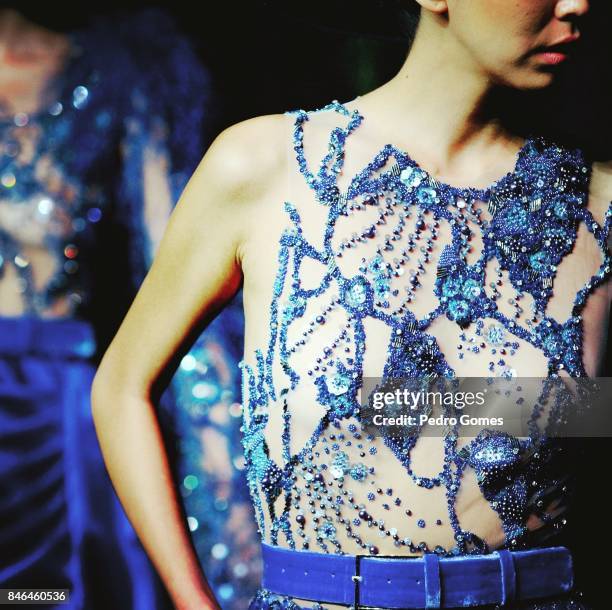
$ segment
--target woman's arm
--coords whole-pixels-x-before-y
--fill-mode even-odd
[[[238,290],[242,281],[241,248],[250,230],[256,227],[256,217],[261,222],[262,207],[284,175],[285,152],[280,139],[282,132],[282,114],[250,120],[226,130],[213,143],[186,186],[171,216],[149,272],[101,362],[92,387],[92,413],[101,448],[111,479],[129,518],[179,610],[202,610],[219,608],[200,568],[184,523],[155,412],[155,403],[183,355],[205,327]]]

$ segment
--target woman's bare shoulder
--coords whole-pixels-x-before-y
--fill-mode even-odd
[[[287,152],[291,149],[290,118],[283,113],[258,116],[232,125],[219,133],[204,155],[188,184],[177,207],[183,207],[185,211],[181,234],[196,242],[200,239],[200,232],[191,228],[204,225],[216,227],[216,233],[222,235],[224,247],[230,245],[238,261],[242,261],[244,244],[251,238],[254,226],[265,225],[272,209],[270,201],[276,203],[286,183]]]
[[[247,221],[253,211],[260,220],[272,202],[277,206],[278,197],[286,197],[287,173],[298,169],[294,144],[295,118],[291,112],[257,116],[234,124],[220,132],[205,154],[196,173],[200,179],[196,179],[194,187],[211,197],[226,202],[226,209],[236,208]],[[334,112],[308,112],[308,158],[322,158],[327,150],[330,131],[337,126],[338,118]]]
[[[593,162],[593,176],[597,176],[599,180],[601,180],[603,184],[612,185],[612,159],[608,160],[600,160]]]
[[[243,202],[255,202],[274,187],[286,172],[287,152],[290,147],[288,117],[282,113],[258,116],[234,124],[222,131],[215,139],[204,157],[203,162],[214,172],[229,198]]]

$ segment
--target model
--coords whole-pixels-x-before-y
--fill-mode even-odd
[[[359,394],[367,378],[447,378],[596,377],[602,369],[605,347],[601,334],[609,315],[611,255],[606,242],[612,221],[612,185],[606,172],[579,149],[517,128],[528,109],[520,106],[520,92],[548,88],[579,42],[581,19],[589,9],[587,0],[419,0],[421,17],[412,48],[398,74],[382,86],[345,104],[334,100],[320,109],[259,117],[228,129],[216,139],[188,184],[172,216],[151,269],[102,362],[93,386],[94,419],[113,482],[179,610],[219,609],[190,550],[178,515],[153,409],[156,384],[173,359],[183,353],[194,330],[207,325],[242,285],[246,323],[243,361],[243,445],[250,489],[262,542],[264,575],[249,610],[448,607],[585,608],[573,581],[571,552],[557,536],[563,530],[568,460],[555,442],[541,444],[486,429],[467,442],[455,426],[438,436],[370,434],[363,425]]]

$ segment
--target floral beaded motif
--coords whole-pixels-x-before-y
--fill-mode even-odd
[[[301,110],[289,114],[295,116],[293,144],[299,171],[327,213],[322,249],[306,240],[299,209],[287,200],[284,205],[290,224],[279,239],[278,270],[272,291],[268,350],[255,349],[253,365],[242,359],[244,412],[243,439],[248,479],[261,536],[277,545],[281,534],[290,548],[311,548],[334,553],[379,552],[374,535],[389,536],[396,547],[448,555],[490,551],[485,541],[462,526],[454,505],[467,467],[473,470],[482,494],[500,518],[507,546],[515,549],[527,544],[527,516],[536,513],[545,523],[560,527],[564,521],[552,519],[542,509],[547,490],[557,487],[564,493],[562,451],[552,443],[535,451],[532,442],[484,430],[466,448],[458,448],[456,430],[444,436],[444,463],[439,474],[424,476],[414,470],[411,455],[418,439],[383,438],[413,485],[425,489],[444,488],[447,519],[413,514],[407,494],[390,487],[377,487],[378,447],[360,425],[357,395],[362,383],[367,320],[376,320],[390,330],[382,376],[457,376],[429,328],[442,315],[459,328],[459,360],[489,349],[491,376],[516,377],[511,361],[522,340],[546,356],[549,378],[558,378],[561,370],[574,377],[587,376],[582,361],[582,312],[590,293],[610,276],[611,256],[606,244],[612,221],[612,205],[600,227],[586,207],[590,170],[580,151],[562,148],[542,137],[529,137],[517,156],[515,169],[486,189],[458,188],[437,182],[404,152],[391,145],[384,146],[341,194],[336,178],[343,168],[345,140],[358,128],[364,117],[335,101],[317,112],[335,112],[349,119],[345,127],[332,129],[327,153],[315,174],[310,170],[303,148],[304,125],[312,114]],[[580,223],[584,223],[603,253],[600,268],[575,295],[570,316],[562,323],[545,314],[559,263],[573,250]],[[288,402],[293,392],[306,383],[312,383],[322,415],[303,446],[292,452],[293,419]],[[444,525],[452,527],[455,544],[450,548],[429,545],[385,524],[385,515],[400,510],[420,531]],[[450,226],[451,242],[441,246],[433,287],[438,305],[418,318],[410,306],[418,299],[443,222]],[[309,370],[292,366],[292,358],[329,325],[339,311],[344,322],[320,351],[314,352]],[[516,318],[507,315],[498,304],[502,280],[486,285],[488,262],[496,260],[498,279],[505,273],[516,296],[510,300]],[[282,412],[282,461],[273,459],[264,434],[272,412]],[[378,219],[348,236],[335,234],[342,218],[378,210]],[[375,255],[363,258],[357,273],[345,274],[342,257],[372,241],[377,245]],[[300,272],[306,261],[316,262],[325,270],[317,287],[303,288]],[[327,297],[300,340],[290,341],[291,329],[298,321],[307,326],[310,302]],[[469,259],[471,237],[477,232],[483,244],[477,260]],[[526,294],[531,297],[531,312],[524,325],[518,323]],[[278,361],[285,377],[282,385],[272,370]],[[380,228],[392,219],[396,225],[382,238]],[[342,529],[354,544],[350,547],[339,540]],[[491,217],[485,220],[479,203],[485,205]],[[405,262],[412,261],[413,267],[407,274]]]

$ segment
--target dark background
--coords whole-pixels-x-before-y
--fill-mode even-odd
[[[83,25],[94,14],[137,9],[152,6],[161,7],[173,15],[183,30],[190,35],[211,73],[219,103],[211,122],[211,134],[230,124],[249,117],[297,108],[315,108],[335,99],[347,101],[383,83],[395,74],[401,65],[408,49],[400,8],[411,0],[218,0],[197,4],[197,15],[187,3],[132,1],[93,2],[70,6],[66,3],[0,2],[0,6],[13,6],[34,21],[60,31]],[[543,94],[533,96],[538,105],[536,125],[549,124],[565,133],[577,134],[585,147],[589,145],[600,158],[612,159],[612,126],[609,109],[612,98],[612,85],[610,77],[612,5],[605,0],[591,0],[591,8],[580,29],[583,34],[583,55],[555,86]]]
[[[92,14],[156,6],[164,8],[175,17],[180,27],[191,37],[198,53],[211,73],[215,100],[207,127],[208,140],[232,123],[261,114],[276,113],[300,107],[309,109],[321,107],[333,99],[348,101],[391,78],[403,63],[408,47],[398,9],[399,2],[376,0],[310,0],[302,2],[276,0],[241,2],[220,1],[199,3],[197,18],[187,3],[153,2],[108,2],[69,7],[60,3],[12,3],[14,7],[32,20],[53,29],[61,31],[84,25]],[[594,158],[612,159],[611,80],[612,38],[610,34],[612,7],[609,3],[595,0],[583,28],[584,50],[575,67],[568,70],[555,86],[543,94],[534,95],[533,114],[528,119],[539,125],[575,137]],[[578,496],[563,535],[574,551],[577,578],[594,608],[608,608],[610,595],[609,556],[612,545],[608,504],[604,497],[611,479],[612,458],[608,439],[592,439],[588,445],[578,487]],[[606,376],[612,376],[610,348]]]

